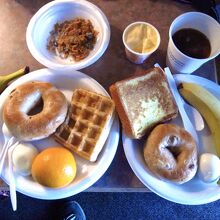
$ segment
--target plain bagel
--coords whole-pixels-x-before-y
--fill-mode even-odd
[[[191,135],[187,131],[180,127],[176,125],[172,124],[161,124],[154,128],[150,134],[144,147],[144,157],[147,165],[151,172],[160,178],[166,180],[174,182],[180,184],[184,183],[192,179],[196,173],[197,169],[197,149],[196,144]]]
[[[20,140],[27,141],[36,140],[45,138],[54,133],[58,126],[62,124],[65,119],[67,112],[68,106],[67,101],[63,93],[59,90],[55,88],[52,84],[44,82],[36,81],[25,83],[19,86],[12,91],[9,96],[5,103],[3,111],[3,119],[12,135]],[[33,115],[29,115],[30,110],[34,109],[41,99],[43,102],[43,106],[42,111]]]

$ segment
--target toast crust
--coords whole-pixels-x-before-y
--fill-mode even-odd
[[[130,127],[130,122],[127,113],[126,113],[122,104],[122,102],[119,95],[118,94],[117,88],[115,84],[114,84],[109,87],[110,91],[113,101],[114,99],[115,104],[119,117],[121,121],[122,127],[126,135],[132,138],[136,135],[134,133],[133,131],[131,125]]]

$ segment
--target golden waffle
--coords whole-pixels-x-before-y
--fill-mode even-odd
[[[110,98],[82,89],[76,89],[73,94],[70,107],[65,121],[57,130],[55,133],[55,140],[72,151],[76,153],[80,156],[88,160],[95,162],[105,142],[108,135],[109,129],[111,125],[112,120],[111,120],[114,109],[114,102]]]

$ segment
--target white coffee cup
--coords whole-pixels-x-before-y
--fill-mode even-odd
[[[216,20],[209,16],[203,13],[197,12],[189,12],[181,15],[176,18],[172,23],[169,30],[169,40],[167,52],[167,56],[166,63],[173,73],[192,73],[202,65],[208,61],[216,57],[220,52],[220,24]],[[211,52],[209,57],[203,59],[193,58],[186,55],[179,50],[174,43],[172,38],[173,34],[179,30],[185,28],[189,28],[197,30],[204,34],[208,38],[210,42],[211,48]]]

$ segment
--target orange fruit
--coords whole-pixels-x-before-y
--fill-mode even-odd
[[[52,147],[44,150],[36,156],[32,164],[32,169],[31,169],[34,180],[45,186],[56,188],[65,186],[72,182],[76,175],[76,163],[73,154],[68,150],[64,148],[60,147]]]

